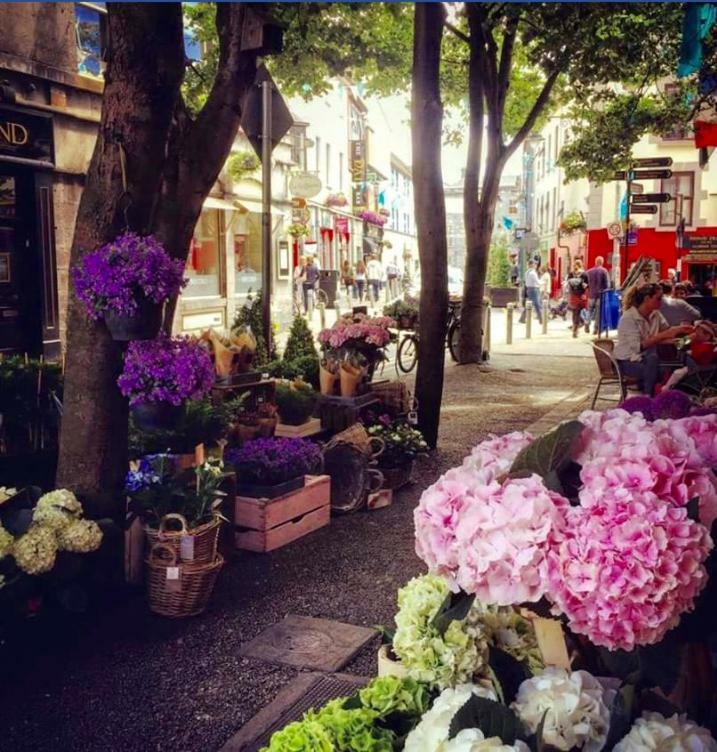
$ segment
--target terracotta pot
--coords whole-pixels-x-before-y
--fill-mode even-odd
[[[332,373],[320,366],[320,394],[329,396],[334,395],[338,376],[337,374]]]
[[[342,366],[340,370],[340,391],[342,397],[352,397],[356,395],[359,386],[365,378],[364,369],[350,370]]]

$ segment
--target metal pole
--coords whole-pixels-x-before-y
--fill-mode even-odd
[[[271,155],[272,151],[271,136],[272,129],[271,114],[272,86],[270,81],[264,80],[261,85],[262,89],[262,254],[262,319],[264,334],[268,352],[272,353],[271,334],[271,281],[272,277],[271,258]]]
[[[525,321],[526,327],[526,331],[525,335],[526,339],[532,339],[532,315],[533,309],[532,302],[528,300],[525,305],[526,320]]]
[[[629,243],[630,223],[631,176],[632,165],[628,163],[626,173],[626,219],[625,242],[625,250],[624,259],[621,259],[620,270],[621,277],[620,284],[626,278],[628,271]]]
[[[542,302],[542,333],[547,335],[548,331],[548,323],[549,303],[550,299],[549,294],[544,294]]]
[[[483,350],[490,355],[492,334],[491,327],[492,307],[490,302],[488,301],[485,306],[486,321],[485,326]]]
[[[506,308],[506,344],[511,345],[513,341],[513,323],[515,304],[511,302],[508,302]]]

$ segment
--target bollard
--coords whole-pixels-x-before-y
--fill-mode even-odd
[[[321,331],[326,328],[325,311],[325,306],[323,302],[322,302],[317,305],[318,310],[319,308],[320,322]]]
[[[506,308],[506,344],[511,345],[513,341],[513,320],[514,316],[515,304],[511,302],[508,302]]]
[[[490,302],[486,302],[484,306],[485,323],[484,327],[483,346],[484,351],[489,354],[491,349],[491,315],[492,311]]]
[[[542,313],[542,333],[547,335],[548,331],[548,323],[549,301],[549,297],[545,296],[543,300]]]
[[[525,306],[525,312],[526,318],[525,322],[526,326],[526,330],[525,335],[526,339],[532,339],[532,319],[533,307],[531,301],[526,301]]]

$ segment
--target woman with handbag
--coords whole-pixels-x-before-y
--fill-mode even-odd
[[[577,338],[579,330],[582,324],[582,311],[586,309],[587,303],[586,292],[588,288],[588,280],[587,275],[584,270],[581,261],[577,260],[574,264],[573,269],[568,275],[566,281],[565,286],[568,299],[568,307],[572,312],[572,329],[573,337]]]

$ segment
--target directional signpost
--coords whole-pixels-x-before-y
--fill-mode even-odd
[[[634,214],[657,214],[657,206],[654,204],[638,204],[631,206],[630,212]]]
[[[644,193],[642,194],[632,196],[632,203],[635,204],[660,203],[664,203],[669,202],[672,198],[670,193]]]

